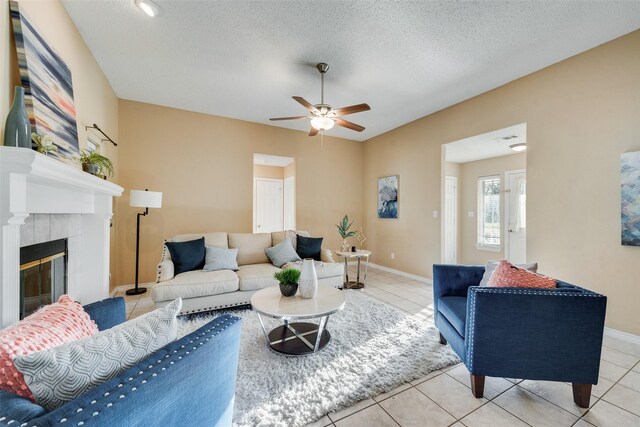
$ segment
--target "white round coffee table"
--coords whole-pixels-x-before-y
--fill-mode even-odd
[[[326,328],[329,316],[340,310],[345,306],[346,300],[344,293],[340,290],[329,286],[319,285],[316,297],[312,299],[306,299],[297,294],[291,297],[286,297],[281,294],[278,286],[272,286],[256,292],[251,299],[252,308],[256,311],[269,348],[277,353],[292,356],[303,356],[318,352],[327,346],[331,338],[331,334]],[[283,320],[284,324],[268,332],[265,327],[261,315]],[[320,318],[319,324],[297,321],[311,319]]]

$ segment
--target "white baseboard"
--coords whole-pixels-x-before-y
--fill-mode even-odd
[[[640,336],[613,329],[606,327],[604,329],[604,335],[608,337],[613,338],[640,346]]]
[[[415,280],[421,282],[432,285],[433,283],[432,279],[427,278],[422,276],[416,275],[399,270],[380,265],[373,263],[369,263],[370,267],[379,269],[388,272],[392,273]]]

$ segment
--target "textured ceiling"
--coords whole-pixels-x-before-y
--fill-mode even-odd
[[[508,146],[515,144],[522,143],[526,143],[526,123],[520,124],[459,140],[445,145],[446,149],[446,162],[462,163],[491,158],[515,154],[517,153]]]
[[[352,115],[348,119],[367,128],[362,134],[335,126],[326,134],[360,140],[364,140],[431,113],[469,98],[632,31],[640,27],[640,1],[617,2],[547,1],[433,1],[427,2],[351,1],[183,1],[155,0],[163,9],[162,17],[149,18],[135,7],[132,0],[63,0],[64,5],[108,78],[117,95],[122,98],[273,125],[269,117],[303,115],[305,110],[290,98],[294,95],[302,96],[313,103],[320,103],[319,75],[313,65],[326,61],[331,67],[325,80],[325,101],[336,107],[367,102],[373,110]],[[306,120],[275,124],[293,129],[308,130]]]

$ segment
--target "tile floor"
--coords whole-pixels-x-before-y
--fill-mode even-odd
[[[391,392],[362,401],[341,411],[329,414],[310,426],[316,427],[434,426],[474,427],[479,426],[574,426],[579,427],[600,426],[607,427],[640,426],[640,347],[605,336],[601,363],[599,384],[593,388],[590,410],[579,408],[573,402],[571,385],[564,383],[497,378],[486,378],[484,399],[476,399],[471,395],[468,370],[461,364],[435,371],[423,378],[401,386]],[[428,322],[433,322],[433,304],[432,286],[382,270],[370,268],[364,293]],[[114,294],[126,297],[128,318],[133,318],[152,310],[153,306],[149,293],[136,297],[125,296],[121,291]]]

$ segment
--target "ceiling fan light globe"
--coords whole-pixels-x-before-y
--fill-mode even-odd
[[[318,130],[323,131],[325,131],[331,129],[334,125],[335,124],[333,120],[327,117],[316,117],[311,120],[311,126]]]

